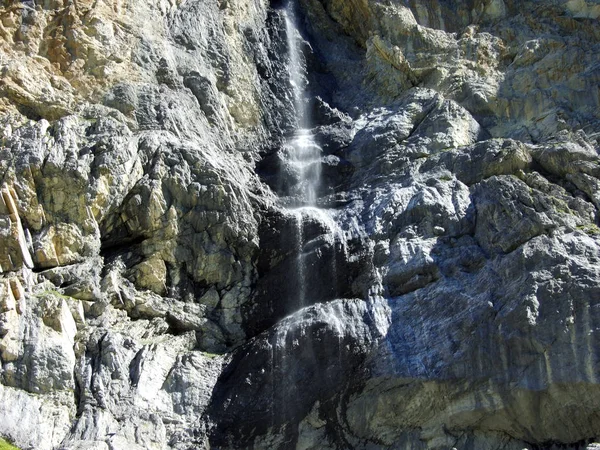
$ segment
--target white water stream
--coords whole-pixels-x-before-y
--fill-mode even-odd
[[[306,258],[303,251],[304,237],[303,220],[303,207],[316,205],[320,180],[320,165],[321,149],[315,142],[309,126],[310,118],[306,103],[306,70],[302,56],[301,46],[302,40],[297,25],[293,2],[289,0],[284,12],[289,60],[289,80],[292,87],[296,122],[296,129],[293,136],[288,141],[286,154],[287,158],[285,162],[296,175],[296,185],[293,190],[294,200],[292,204],[297,227],[296,236],[299,248],[296,264],[296,274],[298,281],[297,305],[301,307],[306,306]]]
[[[289,150],[287,163],[297,175],[298,182],[294,192],[297,198],[294,205],[298,207],[305,206],[316,206],[321,179],[321,159],[322,149],[315,141],[310,128],[311,118],[306,103],[306,79],[305,75],[306,69],[303,61],[301,48],[302,40],[298,30],[292,2],[289,2],[285,10],[286,31],[290,62],[289,68],[290,72],[289,76],[293,92],[296,117],[296,130],[293,137],[288,141]]]
[[[311,128],[312,122],[307,104],[307,89],[306,66],[302,48],[304,42],[299,30],[293,0],[289,0],[284,10],[288,52],[289,50],[289,81],[292,87],[296,122],[296,130],[288,140],[283,160],[288,172],[293,172],[295,185],[290,188],[291,198],[286,199],[286,204],[296,223],[296,236],[298,248],[296,275],[298,280],[297,306],[301,308],[313,303],[306,300],[307,288],[317,281],[309,279],[314,270],[307,266],[307,256],[304,250],[310,238],[304,228],[307,222],[318,223],[327,232],[319,238],[325,238],[334,249],[337,241],[343,241],[343,234],[329,210],[319,207],[319,193],[322,187],[322,149],[315,140]],[[328,274],[321,274],[322,281],[329,276],[328,282],[336,283],[337,273],[335,254],[331,259],[331,267],[327,270]]]
[[[309,296],[315,283],[336,283],[337,271],[335,254],[331,259],[331,266],[326,269],[326,273],[316,273],[316,268],[310,267],[311,261],[315,262],[315,248],[310,240],[315,240],[314,231],[311,237],[307,223],[318,223],[325,232],[317,237],[321,242],[325,241],[335,250],[336,240],[341,241],[342,232],[328,210],[318,206],[322,180],[321,166],[322,162],[322,150],[315,140],[311,128],[312,123],[307,103],[307,91],[306,66],[302,51],[303,40],[298,29],[297,17],[294,11],[294,0],[289,0],[284,11],[287,41],[289,52],[289,81],[292,86],[296,126],[294,133],[288,139],[282,156],[286,172],[294,174],[292,185],[289,190],[290,197],[284,200],[287,210],[293,216],[296,226],[295,237],[297,249],[295,273],[290,275],[297,277],[297,287],[296,298],[290,298],[299,310],[314,303]],[[287,397],[288,386],[275,387],[281,382],[285,384],[285,375],[296,366],[292,362],[288,362],[288,355],[299,352],[293,349],[299,345],[298,331],[303,329],[303,316],[290,316],[279,323],[272,345],[272,357],[271,375],[273,379],[273,424],[277,414],[283,414],[288,403],[293,403],[296,399]],[[337,364],[341,364],[341,340],[343,324],[334,314],[328,318],[339,338]],[[308,341],[302,351],[307,364],[311,361],[312,343]],[[278,405],[276,398],[282,403]],[[319,278],[313,280],[312,276]]]

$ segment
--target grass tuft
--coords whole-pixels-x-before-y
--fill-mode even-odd
[[[20,450],[18,447],[14,446],[5,440],[1,438],[0,439],[0,450]]]

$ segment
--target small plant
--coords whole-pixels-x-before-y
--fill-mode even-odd
[[[57,290],[55,289],[45,289],[44,291],[34,294],[38,297],[51,296],[60,298],[65,299],[72,299],[72,298],[63,294]]]
[[[600,235],[600,229],[597,225],[593,224],[585,224],[587,225],[578,226],[577,228],[582,231],[591,236],[596,236]]]
[[[11,444],[2,438],[0,438],[0,450],[20,450],[19,448]]]

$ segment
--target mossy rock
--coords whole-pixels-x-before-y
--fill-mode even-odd
[[[582,231],[591,236],[600,236],[600,227],[594,224],[585,224],[587,225],[578,226],[577,228]]]

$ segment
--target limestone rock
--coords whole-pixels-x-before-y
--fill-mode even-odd
[[[0,415],[2,419],[3,429],[2,433],[13,442],[18,442],[21,448],[37,448],[45,450],[50,450],[59,446],[62,439],[70,429],[72,417],[75,411],[72,396],[57,394],[46,397],[29,394],[22,390],[1,385],[0,390]]]
[[[33,263],[30,250],[15,201],[16,194],[5,183],[1,190],[2,203],[0,205],[0,216],[2,216],[2,228],[0,242],[0,250],[3,256],[0,260],[0,267],[5,271],[16,270],[24,266],[28,268],[33,268]]]
[[[369,86],[369,96],[346,95],[347,100],[370,102],[374,95],[382,97],[381,103],[388,102],[415,85],[432,88],[465,106],[494,137],[516,137],[535,141],[548,139],[557,130],[577,130],[582,123],[597,122],[597,96],[580,97],[593,90],[598,74],[593,59],[597,49],[597,36],[591,21],[582,19],[595,17],[597,6],[594,2],[525,2],[519,5],[502,1],[457,2],[451,5],[441,1],[384,4],[368,0],[352,2],[330,1],[320,3],[303,0],[302,4],[313,19],[311,26],[318,36],[327,34],[326,28],[339,27],[365,49],[362,57],[365,61],[355,77],[344,76],[338,72],[338,79],[345,81],[344,89],[351,89],[360,78]],[[349,70],[352,51],[348,49],[347,65],[339,58],[331,67],[336,71]],[[572,45],[583,40],[590,43],[589,51],[575,50]],[[567,98],[578,98],[577,112],[569,113]],[[330,40],[316,39],[317,45],[328,49]],[[338,51],[343,48],[336,42]]]

